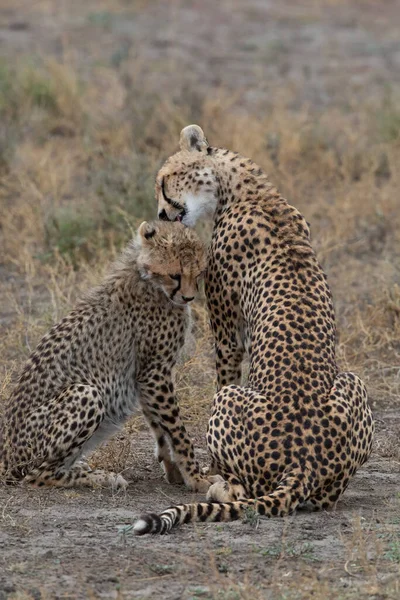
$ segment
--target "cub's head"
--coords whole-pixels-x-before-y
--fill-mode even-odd
[[[170,221],[180,221],[191,228],[195,224],[198,218],[213,217],[217,204],[217,192],[218,188],[216,174],[207,141],[201,128],[196,125],[190,125],[183,129],[180,136],[180,151],[168,159],[158,173],[156,183],[156,196],[158,203],[158,215],[161,220]]]
[[[138,265],[142,278],[151,280],[154,285],[162,290],[174,304],[185,305],[194,299],[197,289],[197,285],[206,268],[206,248],[194,231],[177,222],[143,222],[138,229],[137,242],[139,248]]]

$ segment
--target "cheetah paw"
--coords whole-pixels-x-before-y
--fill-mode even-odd
[[[209,481],[213,484],[221,482],[224,482],[224,480],[222,476],[218,474],[214,474],[216,475],[211,475],[207,477],[208,481]]]
[[[175,463],[167,462],[169,461],[164,461],[164,465],[165,477],[166,481],[171,484],[183,484],[184,480],[180,471],[178,467]]]
[[[227,502],[231,501],[229,490],[229,484],[223,480],[223,478],[219,476],[214,476],[219,478],[210,487],[207,493],[206,497],[207,501],[222,502]]]
[[[113,489],[121,489],[125,490],[128,487],[129,483],[122,475],[112,473],[114,474],[110,474],[110,482]]]
[[[212,483],[210,480],[211,478],[202,477],[195,480],[190,486],[193,491],[201,493],[206,493],[211,485]]]

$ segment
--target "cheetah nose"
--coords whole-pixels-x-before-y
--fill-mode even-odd
[[[184,301],[188,303],[194,300],[194,296],[192,297],[188,297],[182,296],[182,298]]]
[[[171,220],[169,219],[167,214],[164,208],[163,210],[159,212],[158,216],[160,220],[167,221]]]

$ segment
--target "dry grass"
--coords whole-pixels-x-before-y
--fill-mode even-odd
[[[398,259],[400,252],[400,214],[398,208],[400,141],[397,113],[387,102],[381,108],[366,106],[354,112],[327,111],[315,118],[305,110],[294,113],[283,102],[260,120],[259,115],[239,108],[240,96],[229,96],[220,90],[217,95],[197,100],[191,109],[166,95],[158,103],[143,85],[136,89],[124,80],[123,73],[103,67],[86,81],[69,64],[51,62],[1,67],[0,74],[0,107],[2,125],[12,143],[1,150],[0,234],[3,262],[2,304],[11,316],[1,338],[1,381],[8,381],[17,361],[25,357],[48,326],[69,308],[80,291],[95,280],[141,219],[153,216],[156,210],[152,191],[154,176],[161,161],[174,150],[181,126],[195,118],[202,124],[211,142],[236,149],[258,161],[293,204],[299,207],[310,221],[315,246],[328,275],[337,306],[339,329],[339,356],[342,367],[354,369],[367,381],[373,403],[397,402],[400,382],[400,303]],[[186,413],[202,419],[212,394],[213,378],[207,317],[197,309],[195,352],[180,371],[179,386]],[[109,93],[95,103],[105,85]],[[192,384],[201,376],[201,386]],[[208,367],[203,370],[204,356]]]

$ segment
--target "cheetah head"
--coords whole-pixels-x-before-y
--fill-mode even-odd
[[[170,221],[181,221],[184,225],[192,227],[199,218],[213,218],[217,205],[217,180],[209,147],[202,129],[196,125],[189,125],[182,130],[180,137],[180,151],[169,158],[158,173],[156,181],[156,196],[158,203],[158,215],[161,220]]]
[[[181,223],[156,221],[154,222],[143,222],[138,229],[137,242],[139,248],[138,265],[141,276],[163,291],[168,298],[175,304],[182,306],[186,305],[194,299],[198,287],[198,283],[206,268],[207,259],[205,246],[194,231],[185,227]]]

